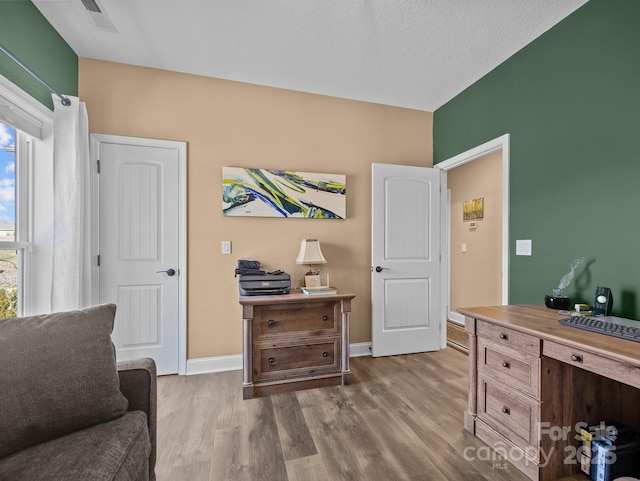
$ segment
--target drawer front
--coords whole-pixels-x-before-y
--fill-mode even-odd
[[[534,355],[539,356],[541,351],[539,338],[507,328],[487,322],[481,320],[477,320],[476,334],[493,341],[500,345],[502,345]]]
[[[483,441],[502,457],[506,459],[529,478],[537,481],[539,478],[539,463],[535,456],[534,450],[524,449],[516,445],[489,426],[479,420],[476,421],[475,432],[478,438]],[[497,462],[492,460],[493,463]]]
[[[510,348],[483,337],[478,337],[477,361],[478,369],[488,373],[497,379],[539,399],[540,360],[537,356]]]
[[[303,304],[272,305],[258,306],[254,307],[254,339],[259,341],[261,337],[278,336],[285,334],[293,334],[297,335],[314,332],[325,334],[336,334],[340,332],[340,303],[335,301],[320,301],[318,302],[307,302]]]
[[[540,406],[539,402],[523,394],[518,393],[511,388],[483,373],[478,374],[478,416],[489,425],[515,443],[526,449],[535,449],[538,445],[539,440],[538,433],[538,423]]]
[[[583,351],[550,341],[545,340],[543,346],[543,355],[574,366],[615,380],[640,389],[640,369],[636,367],[623,364],[623,363]]]
[[[287,344],[279,343],[258,347],[254,361],[254,372],[256,380],[263,380],[312,376],[316,374],[325,374],[332,371],[340,371],[340,338],[328,338],[302,344]]]

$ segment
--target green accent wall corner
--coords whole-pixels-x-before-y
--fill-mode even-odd
[[[78,96],[78,57],[65,41],[53,28],[34,5],[29,0],[14,0],[10,1],[0,1],[0,43],[52,87],[62,94]],[[28,93],[48,108],[54,109],[50,91],[2,52],[0,52],[0,74]]]
[[[592,304],[596,286],[611,287],[614,297],[613,314],[638,319],[640,315],[640,255],[634,250],[640,243],[640,124],[637,117],[640,110],[640,64],[638,60],[640,4],[637,0],[591,0],[443,106],[434,112],[434,165],[506,133],[510,134],[510,161],[509,300],[510,304],[541,303],[569,270],[572,259],[586,257],[566,291],[572,301]],[[532,257],[515,256],[516,239],[532,239]]]

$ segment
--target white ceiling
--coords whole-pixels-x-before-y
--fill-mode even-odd
[[[31,0],[79,56],[188,73],[281,88],[429,111],[434,111],[586,2],[588,0],[98,0],[98,4],[118,31],[111,32],[98,28],[80,0]]]

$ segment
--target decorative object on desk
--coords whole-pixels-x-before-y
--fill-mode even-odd
[[[224,216],[289,217],[327,219],[346,219],[346,176],[341,174],[326,174],[249,168],[223,167],[222,178],[222,208]]]
[[[545,295],[545,306],[548,308],[558,310],[565,310],[569,309],[570,301],[569,297],[565,296]]]
[[[613,303],[613,299],[611,291],[608,287],[603,287],[597,286],[594,298],[593,314],[597,316],[602,315],[608,316],[611,312]]]
[[[476,199],[468,200],[463,202],[463,220],[482,219],[484,216],[484,198],[478,198]]]
[[[579,303],[574,305],[574,311],[570,312],[570,316],[593,316],[592,307],[586,304]]]
[[[309,266],[309,270],[305,276],[305,287],[320,287],[320,273],[319,269],[314,268],[314,265],[323,264],[327,262],[322,253],[318,239],[302,239],[300,249],[296,260],[296,264],[305,264]]]
[[[570,283],[574,276],[576,268],[584,262],[585,258],[584,257],[571,261],[570,271],[562,277],[557,288],[553,288],[552,295],[545,295],[545,306],[551,309],[564,310],[569,309],[570,303],[569,297],[563,295],[563,291]]]

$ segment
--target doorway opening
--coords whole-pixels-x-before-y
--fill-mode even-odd
[[[470,272],[469,279],[463,278],[459,268],[452,269],[452,257],[457,254],[461,260],[467,252],[467,244],[459,234],[460,229],[468,230],[470,235],[483,230],[489,230],[483,221],[476,221],[475,226],[468,220],[462,227],[458,225],[458,233],[452,233],[452,226],[460,221],[458,217],[451,219],[451,199],[448,191],[442,206],[443,232],[444,237],[443,246],[443,287],[442,295],[443,315],[447,322],[447,341],[450,346],[465,349],[467,337],[464,331],[464,317],[455,310],[460,307],[470,307],[466,304],[470,299],[473,304],[508,304],[509,206],[509,133],[439,163],[435,167],[447,172],[480,159],[485,159],[489,156],[498,156],[498,162],[501,168],[501,181],[499,186],[501,218],[500,222],[501,232],[497,239],[500,245],[494,276],[498,277],[495,295],[486,294],[488,301],[477,301],[483,298],[482,288],[475,291],[464,281],[482,276],[482,272]],[[445,174],[445,189],[447,189],[448,178]],[[467,293],[456,291],[457,286]],[[457,305],[460,301],[465,305]]]

